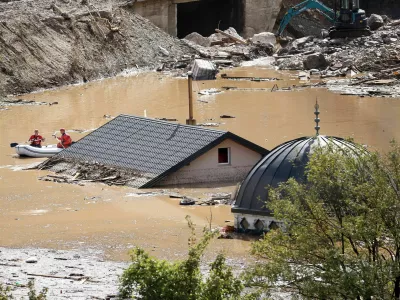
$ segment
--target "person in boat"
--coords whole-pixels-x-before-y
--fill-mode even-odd
[[[46,140],[40,135],[39,134],[39,130],[37,129],[34,130],[34,135],[31,135],[29,139],[30,145],[31,146],[41,148],[41,142]]]
[[[60,137],[56,137],[59,141],[58,145],[57,143],[57,148],[67,148],[72,144],[72,140],[70,136],[66,133],[64,128],[61,128],[60,131],[61,135]]]

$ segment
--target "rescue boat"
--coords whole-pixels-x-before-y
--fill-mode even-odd
[[[57,145],[52,145],[42,146],[41,148],[35,147],[28,145],[16,145],[15,148],[17,154],[21,156],[36,157],[36,158],[45,157],[50,157],[62,151],[64,149],[62,148],[57,148]]]

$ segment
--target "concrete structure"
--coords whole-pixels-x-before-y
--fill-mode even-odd
[[[275,148],[259,162],[254,167],[248,174],[246,178],[241,185],[235,200],[235,203],[231,210],[234,215],[235,228],[239,231],[252,231],[259,232],[268,231],[275,226],[282,226],[282,222],[274,219],[273,212],[266,205],[269,199],[267,187],[277,188],[280,183],[286,182],[289,178],[293,178],[298,182],[302,183],[306,182],[305,168],[309,160],[310,155],[319,147],[331,147],[339,149],[345,152],[353,154],[358,151],[355,145],[350,142],[337,137],[329,137],[317,135],[313,137],[303,137],[283,143]],[[319,127],[318,124],[319,120],[317,116],[316,120],[317,124],[316,129],[318,134]]]
[[[192,32],[198,32],[204,36],[208,36],[213,33],[215,28],[223,30],[233,26],[239,34],[246,38],[250,37],[256,33],[267,31],[272,31],[281,7],[282,0],[211,0],[204,2],[197,0],[138,0],[133,3],[134,12],[148,19],[156,25],[170,34],[181,38]]]

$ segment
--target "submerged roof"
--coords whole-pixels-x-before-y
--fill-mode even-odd
[[[232,209],[232,213],[241,213],[261,215],[271,215],[271,211],[264,206],[268,198],[268,192],[266,186],[277,187],[279,183],[287,181],[290,178],[294,178],[299,182],[305,181],[305,168],[309,160],[309,156],[316,148],[325,146],[329,143],[342,148],[348,148],[355,150],[355,145],[347,141],[337,137],[318,136],[311,137],[304,137],[286,142],[278,146],[256,164],[246,177],[241,186],[237,195],[235,203]]]
[[[228,138],[263,155],[267,154],[269,151],[234,134],[226,131],[207,129],[201,127],[177,124],[164,121],[127,115],[120,115],[115,118],[55,156],[76,159],[82,161],[95,161],[101,164],[129,169],[140,174],[133,185],[137,187],[150,187],[167,175],[179,169]]]

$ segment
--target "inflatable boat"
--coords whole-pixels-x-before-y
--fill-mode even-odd
[[[55,145],[42,146],[41,148],[35,147],[28,145],[16,145],[15,147],[16,153],[20,155],[20,156],[37,157],[37,158],[44,157],[50,157],[62,151],[63,149],[64,148],[59,148]]]

